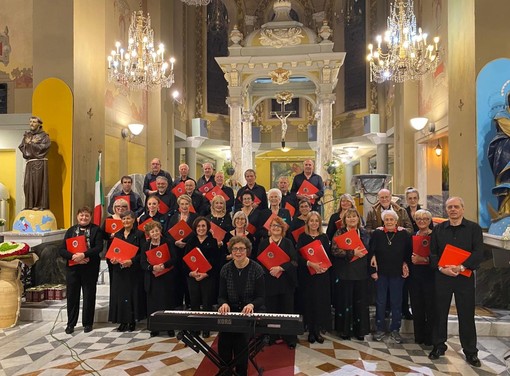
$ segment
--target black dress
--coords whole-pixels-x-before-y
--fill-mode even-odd
[[[370,332],[368,293],[369,265],[369,259],[366,255],[353,261],[354,254],[354,250],[343,250],[338,248],[337,244],[333,240],[331,249],[332,257],[332,277],[334,278],[333,289],[333,305],[335,309],[335,329],[341,336],[348,337],[354,336],[358,337],[362,337]],[[369,247],[369,234],[361,228],[358,233],[367,251]],[[348,231],[345,227],[336,232],[335,237]]]
[[[169,216],[159,213],[161,212],[156,212],[155,216],[150,216],[150,212],[146,211],[138,218],[138,225],[142,224],[150,218],[155,221],[160,223],[162,227],[162,233],[166,227],[166,221],[168,217]],[[146,230],[142,230],[140,231],[144,231]]]
[[[310,236],[309,234],[304,233],[300,235],[297,244],[297,248],[299,256],[299,263],[298,274],[300,278],[300,282],[303,281],[298,288],[298,293],[303,295],[305,303],[303,312],[305,322],[311,334],[319,334],[321,331],[330,330],[331,326],[331,309],[330,276],[329,272],[311,275],[306,265],[306,260],[301,256],[300,249],[315,240],[319,240],[327,253],[329,258],[331,258],[329,253],[330,249],[329,241],[326,234],[321,234],[315,237]]]
[[[266,289],[266,308],[268,312],[289,314],[294,312],[294,295],[297,284],[297,269],[298,255],[291,241],[286,238],[282,238],[278,245],[289,257],[289,261],[280,265],[284,270],[279,278],[272,276],[269,271],[264,267],[264,277]],[[266,238],[261,241],[257,254],[258,257],[270,244],[270,238]],[[295,345],[298,337],[294,336],[282,336],[288,345]]]
[[[112,284],[112,289],[111,304],[109,308],[109,321],[116,323],[126,324],[135,322],[146,318],[146,301],[145,292],[143,286],[143,272],[140,265],[140,246],[145,240],[145,235],[134,227],[126,238],[123,229],[116,233],[114,237],[125,241],[139,248],[135,256],[131,259],[132,263],[131,267],[121,268],[121,264],[112,264],[112,271],[113,277]]]
[[[175,288],[176,284],[176,270],[175,266],[178,261],[174,247],[166,240],[162,238],[160,242],[160,246],[166,244],[170,253],[170,260],[164,263],[165,268],[171,268],[171,270],[157,277],[153,273],[153,266],[149,263],[146,252],[158,246],[151,244],[150,240],[142,244],[141,249],[141,267],[144,272],[144,286],[147,298],[147,312],[149,315],[154,312],[160,310],[176,309],[177,305],[176,292]]]
[[[69,252],[66,247],[66,240],[78,236],[84,235],[87,240],[87,251],[84,253],[86,258],[89,258],[89,262],[85,264],[78,264],[71,267],[67,262],[66,271],[67,305],[67,311],[68,319],[67,326],[72,327],[76,326],[78,320],[80,304],[80,293],[83,289],[82,323],[84,327],[93,325],[95,309],[96,293],[96,289],[100,266],[100,253],[103,248],[103,231],[96,225],[91,224],[82,228],[77,225],[71,227],[66,232],[62,246],[59,249],[59,253],[65,260],[72,260],[73,253]]]

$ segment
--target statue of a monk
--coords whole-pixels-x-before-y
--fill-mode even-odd
[[[39,117],[32,116],[30,119],[30,130],[25,132],[19,148],[22,153],[23,157],[27,162],[26,165],[24,182],[25,204],[25,209],[40,210],[49,209],[48,161],[46,157],[51,144],[48,134],[42,128],[43,121]]]

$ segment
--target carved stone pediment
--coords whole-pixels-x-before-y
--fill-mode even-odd
[[[262,29],[260,35],[259,41],[262,46],[270,46],[275,48],[279,48],[289,46],[300,45],[304,37],[302,27],[290,27],[292,28],[272,29]]]

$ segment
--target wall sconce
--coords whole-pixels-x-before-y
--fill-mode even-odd
[[[440,157],[442,154],[442,148],[439,142],[439,138],[436,146],[434,149],[434,153],[435,151],[436,156]]]
[[[182,99],[180,98],[180,94],[178,90],[174,90],[172,93],[172,97],[175,103],[176,101],[177,103],[182,105]]]
[[[132,124],[128,124],[128,128],[123,128],[121,131],[121,135],[123,139],[129,138],[129,140],[131,140],[135,137],[139,135],[143,130],[144,126],[143,124],[131,123]]]
[[[418,131],[422,130],[426,126],[428,122],[428,118],[422,117],[417,117],[415,118],[411,118],[410,120],[410,124],[414,129]]]

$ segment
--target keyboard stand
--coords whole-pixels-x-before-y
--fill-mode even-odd
[[[222,375],[226,373],[231,373],[236,376],[237,374],[234,370],[237,357],[234,357],[230,363],[228,364],[221,359],[217,351],[216,351],[205,341],[200,336],[200,332],[186,330],[182,330],[177,333],[177,338],[197,353],[201,352],[219,369],[217,375]],[[258,354],[269,341],[267,336],[261,335],[251,338],[246,349],[242,352],[244,353],[249,352],[249,361],[253,364],[259,375],[263,375],[263,369],[259,368],[255,360],[256,355]]]

